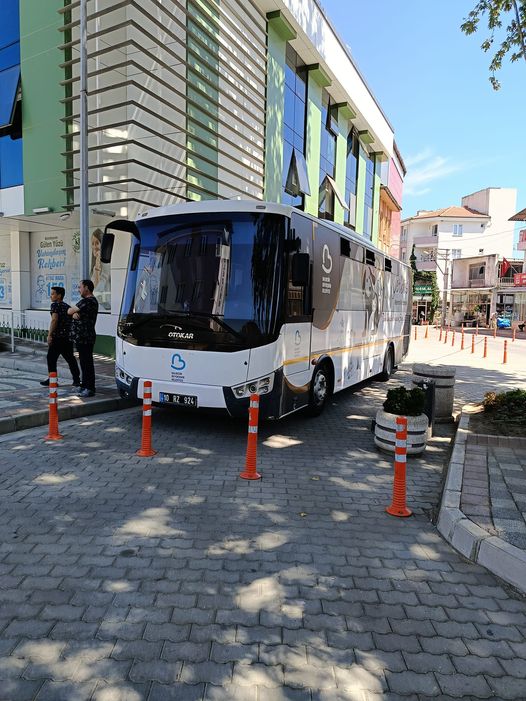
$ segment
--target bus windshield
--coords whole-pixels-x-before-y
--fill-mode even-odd
[[[129,269],[119,329],[121,336],[137,344],[201,348],[220,345],[242,348],[269,342],[279,331],[283,266],[282,262],[286,220],[283,216],[271,214],[231,213],[227,215],[203,215],[169,216],[142,220],[137,223],[141,238],[135,270]]]

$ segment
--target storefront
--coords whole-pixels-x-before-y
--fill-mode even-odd
[[[423,283],[424,284],[415,283],[413,288],[414,292],[413,296],[412,315],[413,323],[419,323],[421,320],[430,321],[432,296],[432,285]]]
[[[508,318],[513,326],[526,320],[526,284],[523,289],[518,290],[509,288],[504,290],[500,289],[496,291],[496,303],[495,310],[498,316]]]
[[[488,326],[491,313],[491,302],[492,292],[490,289],[480,290],[457,290],[451,291],[451,318],[454,326],[471,325]]]

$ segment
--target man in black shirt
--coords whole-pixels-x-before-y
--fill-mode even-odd
[[[79,359],[82,373],[81,388],[78,397],[91,397],[95,395],[95,373],[93,359],[93,350],[96,338],[95,328],[98,311],[98,301],[93,295],[94,286],[92,280],[82,280],[78,287],[81,298],[77,305],[68,308],[68,314],[73,317],[72,330],[72,336],[79,354]]]
[[[72,376],[73,386],[80,387],[80,374],[77,362],[74,355],[73,348],[73,344],[70,339],[71,325],[71,319],[68,315],[69,305],[63,301],[65,291],[63,287],[56,286],[51,288],[51,305],[50,309],[51,319],[47,340],[48,345],[47,362],[49,372],[57,372],[57,360],[61,354],[68,364]],[[41,386],[49,386],[49,378],[40,382]]]

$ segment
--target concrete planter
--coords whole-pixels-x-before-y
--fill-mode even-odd
[[[407,455],[418,455],[424,452],[427,443],[428,433],[428,417],[424,414],[417,416],[407,416]],[[397,415],[378,410],[376,415],[375,432],[375,445],[379,448],[383,450],[394,454],[395,450],[396,428],[396,423]]]
[[[431,380],[435,383],[435,405],[434,420],[438,423],[444,423],[453,421],[452,413],[453,409],[456,368],[455,366],[440,365],[436,366],[427,364],[415,363],[413,366],[413,385],[417,386],[418,381]]]

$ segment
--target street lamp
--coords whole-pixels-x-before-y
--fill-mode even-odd
[[[79,172],[79,198],[80,220],[80,279],[88,279],[90,274],[89,263],[89,196],[88,173],[88,116],[87,93],[87,0],[80,0],[80,83],[79,96],[80,106],[79,129],[79,149],[80,153]]]

